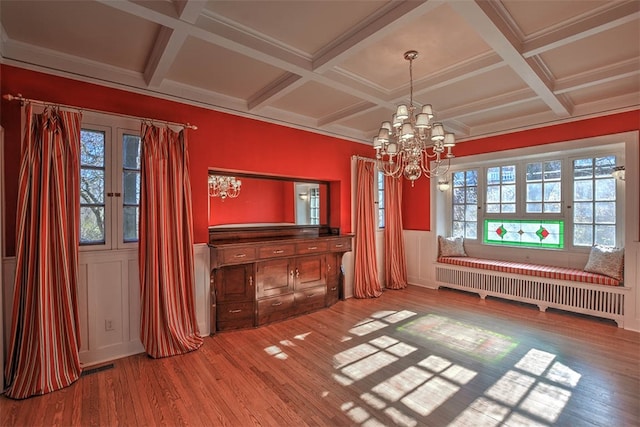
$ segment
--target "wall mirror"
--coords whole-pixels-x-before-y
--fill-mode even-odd
[[[321,181],[313,181],[240,173],[231,173],[224,171],[209,170],[209,227],[215,227],[292,225],[303,226],[326,226],[329,222],[329,183]],[[220,186],[228,185],[228,192],[220,191]]]

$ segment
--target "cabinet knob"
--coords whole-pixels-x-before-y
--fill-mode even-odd
[[[317,246],[312,246],[307,248],[309,249],[307,250],[316,250],[317,248]]]
[[[278,301],[273,303],[270,305],[275,307],[276,306],[282,305],[282,301]]]
[[[295,271],[296,271],[296,277],[297,279],[300,275],[300,273],[297,267]]]
[[[253,277],[251,276],[249,276],[249,286],[252,287],[253,285]]]
[[[284,253],[284,250],[278,249],[279,250],[275,250],[274,249],[273,254],[280,254]]]
[[[234,255],[234,258],[243,258],[247,256],[246,254],[242,253],[240,254],[238,254]]]
[[[235,309],[233,310],[229,310],[229,313],[235,314],[238,313],[239,313],[243,310],[239,309]]]

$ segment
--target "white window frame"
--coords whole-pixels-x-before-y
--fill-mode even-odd
[[[531,147],[505,151],[503,157],[497,158],[494,153],[473,156],[473,160],[463,163],[452,165],[447,177],[452,180],[452,173],[474,169],[478,169],[478,198],[477,239],[468,239],[472,245],[487,246],[483,241],[484,221],[488,218],[502,218],[506,220],[521,219],[546,219],[555,220],[559,219],[564,221],[564,251],[586,253],[590,252],[590,247],[573,245],[573,211],[568,206],[573,204],[573,159],[609,155],[615,155],[617,164],[625,165],[625,153],[624,140],[615,140],[602,144],[597,137],[589,140],[582,140],[577,148],[566,148],[570,143],[560,143],[550,151],[548,146]],[[562,207],[560,213],[526,213],[526,163],[543,162],[550,160],[562,160]],[[485,201],[487,180],[486,172],[489,167],[509,165],[516,164],[516,213],[487,214]],[[625,206],[624,187],[618,182],[616,188],[616,246],[623,246],[625,237]],[[443,221],[436,225],[442,234],[450,235],[452,231],[453,214],[452,193],[453,186],[437,198],[445,204]],[[557,251],[556,249],[526,247],[521,249]],[[520,247],[513,247],[515,251]]]
[[[81,128],[91,130],[105,131],[105,242],[94,244],[80,244],[79,250],[85,252],[111,250],[134,249],[138,248],[138,241],[130,242],[125,242],[123,226],[124,220],[123,187],[123,138],[124,134],[140,136],[140,124],[138,120],[123,117],[97,113],[84,113]],[[112,193],[115,195],[108,198],[107,193]]]

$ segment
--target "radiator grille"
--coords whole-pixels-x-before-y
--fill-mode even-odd
[[[551,307],[608,318],[620,322],[624,314],[624,288],[617,288],[602,286],[602,289],[594,289],[593,285],[582,287],[580,283],[564,282],[551,280],[546,281],[538,277],[530,278],[523,276],[511,276],[499,273],[446,268],[436,266],[436,278],[438,285],[452,288],[477,292],[483,298],[488,295],[500,297],[539,305],[541,310]]]

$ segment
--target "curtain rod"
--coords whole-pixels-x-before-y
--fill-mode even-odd
[[[372,158],[356,155],[352,155],[352,159],[361,160],[370,162],[377,163],[378,160],[374,158]]]
[[[81,111],[86,111],[122,117],[128,118],[132,118],[137,120],[163,123],[169,125],[175,125],[190,129],[197,130],[197,126],[188,123],[184,124],[180,123],[163,120],[147,118],[124,114],[111,112],[106,111],[63,104],[38,100],[34,99],[24,98],[20,93],[15,96],[10,94],[6,94],[2,97],[9,101],[17,100],[23,103],[28,102],[45,106],[56,106],[68,109],[73,109]]]

